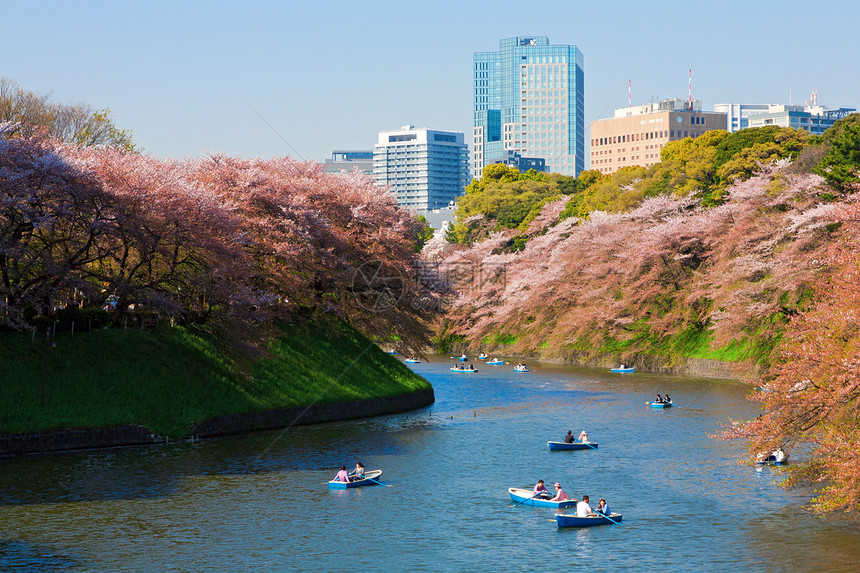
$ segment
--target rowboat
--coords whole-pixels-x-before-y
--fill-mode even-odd
[[[505,363],[504,361],[500,360],[495,360],[491,361],[488,361],[484,364],[489,365],[504,365]]]
[[[382,470],[373,470],[369,471],[366,471],[363,478],[355,476],[350,476],[351,482],[344,482],[332,480],[328,482],[329,488],[332,489],[344,489],[360,487],[370,485],[377,485],[378,478],[383,473]]]
[[[556,522],[558,527],[585,527],[608,524],[622,521],[622,514],[612,513],[607,517],[600,514],[584,517],[579,517],[575,515],[559,514],[555,514]]]
[[[386,351],[387,354],[391,354],[392,355],[397,354],[397,351],[393,349],[390,349]]]
[[[528,489],[512,488],[507,488],[512,501],[516,502],[520,505],[536,507],[548,507],[560,509],[571,507],[575,507],[577,502],[573,500],[561,501],[552,501],[538,497],[533,497],[533,491]]]
[[[484,360],[488,359],[488,356],[486,354],[482,353],[478,356],[479,361],[480,360]]]
[[[772,454],[761,459],[757,460],[756,465],[769,465],[780,466],[787,463],[789,455],[785,453],[782,458],[777,462],[777,457],[773,454]]]
[[[405,359],[404,362],[407,363],[420,363],[420,361],[419,359],[415,359],[409,358],[411,359]]]
[[[569,443],[561,441],[548,441],[547,446],[550,451],[569,450],[598,449],[598,443],[584,442],[575,442]]]
[[[516,366],[514,369],[515,372],[529,372],[529,368],[525,367]]]
[[[632,373],[636,370],[635,369],[634,367],[625,367],[623,364],[621,367],[617,368],[613,368],[612,367],[611,372],[618,373]]]
[[[453,372],[466,373],[474,373],[479,372],[475,369],[462,369],[453,367],[449,369]]]
[[[672,407],[674,403],[670,402],[647,402],[645,403],[649,405],[653,408],[665,408]]]

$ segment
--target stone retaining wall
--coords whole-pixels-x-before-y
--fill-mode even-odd
[[[317,405],[221,416],[191,425],[191,435],[195,438],[209,438],[241,434],[256,431],[280,429],[294,426],[353,419],[399,413],[431,405],[436,400],[432,389],[383,398]],[[61,451],[163,443],[167,440],[138,425],[124,425],[107,428],[62,429],[50,431],[7,435],[0,435],[0,455]]]

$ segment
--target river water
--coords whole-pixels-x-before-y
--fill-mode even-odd
[[[432,407],[400,415],[201,442],[0,459],[0,571],[553,571],[860,571],[860,529],[855,522],[811,516],[802,506],[809,492],[786,492],[775,485],[780,470],[737,465],[740,446],[707,438],[727,417],[750,418],[758,412],[744,397],[749,387],[736,382],[650,374],[627,375],[535,363],[532,374],[513,373],[511,366],[480,367],[479,374],[452,374],[449,360],[436,360],[411,366],[434,384],[437,401]],[[549,484],[559,481],[571,496],[605,497],[615,512],[623,513],[623,524],[582,529],[557,529],[551,509],[514,506],[505,488],[530,487],[541,477]],[[351,468],[357,460],[370,469],[382,469],[385,486],[329,491],[326,484],[341,463]],[[600,450],[548,452],[545,441],[586,429]],[[645,405],[657,392],[670,393],[678,407],[659,411]]]

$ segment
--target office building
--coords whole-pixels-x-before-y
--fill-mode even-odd
[[[384,187],[389,185],[400,206],[415,210],[430,210],[445,207],[462,195],[469,180],[468,165],[468,149],[464,142],[464,133],[405,126],[399,130],[379,132],[378,141],[373,150],[373,171],[377,184]]]
[[[326,159],[323,165],[323,172],[328,173],[338,173],[342,171],[353,171],[357,169],[363,173],[373,175],[373,150],[333,150],[331,159]]]
[[[723,112],[727,114],[727,129],[732,133],[748,127],[762,127],[772,125],[783,127],[791,127],[798,130],[802,129],[812,134],[821,134],[837,121],[856,110],[851,108],[826,109],[818,104],[818,92],[814,90],[809,99],[804,105],[766,104],[714,104],[714,112]]]
[[[615,109],[615,117],[592,121],[590,125],[590,167],[607,175],[627,166],[649,166],[660,161],[660,152],[667,142],[698,136],[710,130],[726,128],[726,113],[702,112],[700,100],[685,101],[678,99],[667,99],[659,102],[639,106]]]
[[[725,127],[728,131],[733,133],[745,128],[749,127],[749,116],[753,114],[765,112],[769,110],[770,104],[743,104],[734,103],[730,104],[715,104],[713,108],[713,112],[725,113],[727,117],[727,123]]]
[[[473,60],[473,147],[471,162],[472,177],[479,178],[485,165],[508,161],[509,153],[532,159],[543,159],[547,171],[574,176],[585,168],[584,94],[583,55],[574,45],[551,45],[546,36],[508,38],[500,40],[498,52],[475,52]]]
[[[748,128],[761,127],[774,125],[782,127],[789,127],[799,130],[804,130],[814,135],[820,135],[840,119],[857,110],[850,108],[826,109],[817,105],[791,105],[777,104],[768,106],[768,111],[750,114],[748,118]]]

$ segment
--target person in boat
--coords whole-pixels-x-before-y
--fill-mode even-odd
[[[786,458],[786,455],[780,445],[772,454],[774,462],[779,463],[783,462]]]
[[[601,498],[598,503],[597,507],[595,508],[595,512],[605,515],[610,515],[611,511],[605,499]]]
[[[564,442],[567,443],[572,443],[574,442],[574,438],[570,429],[564,437]]]
[[[469,370],[474,370],[474,368],[473,364],[470,364],[469,366]]]
[[[570,499],[567,495],[562,489],[560,483],[556,482],[554,485],[556,491],[555,496],[550,499],[550,501],[567,501]]]
[[[336,481],[348,483],[350,481],[349,476],[346,470],[346,466],[342,465],[339,472],[338,472],[333,481]]]
[[[359,478],[363,478],[365,473],[365,467],[360,463],[362,462],[357,462],[355,467],[351,474],[349,474]]]
[[[578,440],[583,443],[588,443],[588,435],[584,429],[578,436]]]
[[[544,484],[544,480],[540,479],[534,487],[533,492],[533,497],[544,498],[550,498],[549,493]]]
[[[657,396],[656,403],[663,403],[663,401],[664,401],[662,397],[658,392]]]
[[[587,517],[594,514],[593,510],[589,504],[589,496],[583,494],[582,500],[577,503],[577,511],[576,513],[577,517]]]
[[[671,403],[672,400],[668,394],[666,394],[664,398],[665,403]]]
[[[463,353],[460,358],[461,360],[465,360],[467,359],[467,355],[464,353]]]

